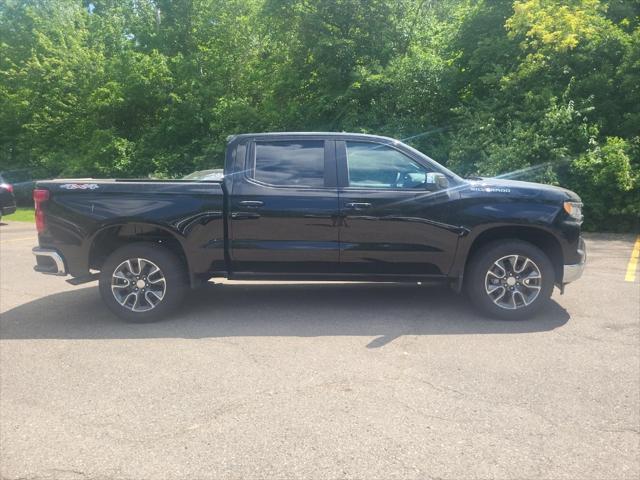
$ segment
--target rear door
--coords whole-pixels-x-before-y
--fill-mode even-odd
[[[448,203],[452,194],[451,189],[435,184],[433,180],[438,172],[431,166],[391,145],[358,139],[353,141],[336,141],[338,163],[340,204],[342,219],[340,232],[341,242],[341,268],[344,273],[371,275],[428,276],[446,275],[453,260],[458,239],[459,229],[446,223]]]
[[[289,274],[300,275],[338,272],[339,266],[339,209],[334,141],[315,136],[267,137],[257,138],[248,144],[245,152],[244,169],[233,178],[230,200],[230,227],[229,232],[232,275],[247,274]]]

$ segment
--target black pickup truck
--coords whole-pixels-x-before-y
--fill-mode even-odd
[[[571,191],[546,185],[489,178],[464,180],[417,150],[391,138],[349,133],[269,133],[236,135],[229,139],[222,180],[104,180],[84,179],[41,181],[34,191],[39,246],[33,249],[37,262],[35,271],[56,275],[72,275],[72,285],[98,279],[102,299],[115,314],[132,321],[150,321],[175,310],[188,290],[216,277],[239,279],[415,282],[442,279],[458,291],[465,290],[472,301],[484,314],[514,320],[533,314],[549,301],[554,285],[562,289],[581,275],[587,255],[580,233],[582,218],[580,198]]]

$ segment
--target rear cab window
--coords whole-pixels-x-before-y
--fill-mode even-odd
[[[254,181],[271,186],[280,187],[303,187],[320,188],[325,186],[325,141],[312,139],[286,140],[265,141],[259,140],[255,141],[253,165],[251,177]]]

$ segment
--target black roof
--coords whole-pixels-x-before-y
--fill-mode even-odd
[[[264,132],[262,133],[246,133],[228,136],[228,141],[239,140],[247,138],[288,138],[301,136],[308,137],[320,137],[324,138],[329,137],[333,138],[356,139],[366,139],[380,141],[386,143],[396,143],[400,141],[389,137],[361,133],[339,132]]]

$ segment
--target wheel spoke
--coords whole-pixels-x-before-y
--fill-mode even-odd
[[[498,262],[500,261],[496,261],[493,266],[498,268],[500,271],[497,273],[493,272],[493,269],[490,269],[488,273],[499,279],[501,279],[505,277],[507,272],[505,268]]]
[[[135,300],[132,306],[132,310],[134,311],[138,311],[138,309],[137,307],[140,302],[140,293],[138,292],[134,292]]]
[[[514,268],[514,272],[517,273],[521,273],[526,269],[527,265],[531,263],[530,259],[529,259],[525,257],[523,262],[520,268]],[[517,259],[516,261],[516,267],[517,265]],[[518,259],[521,257],[517,257]]]
[[[521,301],[525,306],[529,304],[528,303],[525,297],[519,290],[515,290],[513,293],[514,301],[515,304],[515,300],[516,294],[520,299]]]
[[[155,306],[158,302],[162,300],[163,296],[159,295],[155,292],[150,290],[146,292],[145,293],[145,298],[149,304]],[[155,297],[155,300],[153,300],[148,296],[151,295]]]
[[[120,279],[125,281],[128,282],[128,278],[120,271],[116,271],[113,275],[114,278]]]
[[[500,276],[491,270],[490,271],[489,269],[488,274],[493,276],[494,277],[498,279],[501,279],[505,277],[504,269],[503,272]]]
[[[138,258],[138,262],[139,274],[142,275],[145,268],[148,263],[145,259],[142,259]]]
[[[120,302],[121,305],[126,306],[130,299],[135,298],[136,295],[135,292],[131,292],[127,294],[126,294],[122,300]]]
[[[513,291],[511,291],[511,295],[510,296],[511,300],[510,304],[512,309],[517,309],[517,305],[515,300],[515,296]]]
[[[502,293],[492,300],[495,302],[498,302],[504,298],[506,294],[507,290],[505,289],[507,288],[501,287],[502,289]]]
[[[166,281],[164,277],[161,277],[157,279],[152,279],[148,277],[147,278],[147,282],[150,284],[158,284],[162,283],[162,284],[166,283]]]

